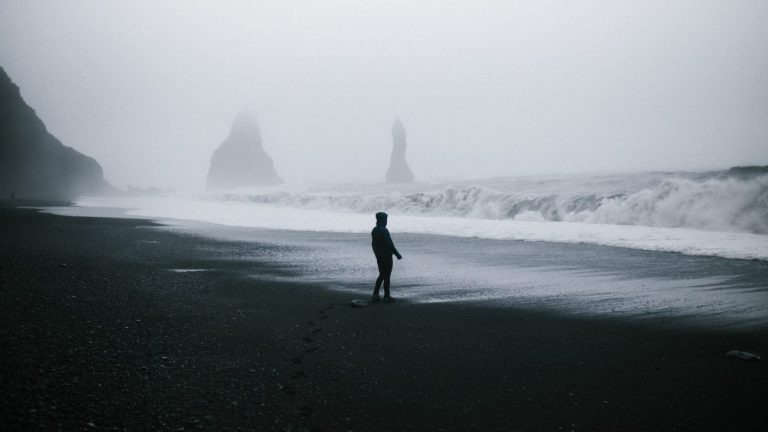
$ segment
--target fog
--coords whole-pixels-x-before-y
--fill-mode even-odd
[[[740,164],[768,164],[768,1],[519,1],[450,1],[198,2],[0,1],[0,64],[20,87],[24,97],[61,141],[100,161],[107,179],[116,185],[203,188],[211,152],[226,138],[235,115],[246,108],[259,119],[264,145],[280,175],[289,183],[383,180],[392,146],[390,127],[398,117],[408,132],[407,158],[417,180],[531,174],[715,169]]]

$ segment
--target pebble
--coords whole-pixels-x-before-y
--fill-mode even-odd
[[[762,358],[758,355],[747,352],[735,350],[731,350],[724,355],[734,357],[742,360],[751,361],[756,361]]]

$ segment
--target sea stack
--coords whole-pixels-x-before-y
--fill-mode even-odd
[[[27,105],[21,96],[19,87],[15,85],[4,70],[0,67],[0,191],[1,197],[56,199],[68,199],[83,195],[96,195],[112,192],[113,188],[104,180],[102,168],[96,160],[62,144],[57,138],[48,132],[46,126],[31,107]]]
[[[277,174],[274,168],[272,158],[263,150],[259,127],[254,120],[248,113],[242,112],[235,118],[228,137],[213,153],[207,178],[207,188],[212,189],[229,189],[239,187],[274,185],[284,182]]]
[[[404,183],[413,182],[414,178],[413,174],[405,158],[406,142],[406,132],[404,127],[400,120],[396,119],[392,127],[393,146],[389,168],[386,173],[385,180],[389,183]]]

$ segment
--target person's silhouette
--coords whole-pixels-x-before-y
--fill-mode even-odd
[[[381,301],[379,294],[382,283],[384,287],[384,302],[389,303],[393,301],[390,292],[390,278],[393,267],[393,262],[392,255],[396,256],[398,260],[402,259],[402,256],[395,247],[391,238],[389,231],[386,227],[387,223],[387,214],[379,211],[376,215],[376,225],[371,232],[372,240],[372,248],[376,258],[379,272],[379,276],[376,280],[375,287],[372,298],[373,303]]]

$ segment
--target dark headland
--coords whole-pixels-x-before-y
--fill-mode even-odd
[[[154,229],[152,222],[142,220],[64,217],[4,206],[0,215],[0,430],[326,430],[584,431],[761,430],[767,423],[768,366],[765,360],[749,362],[723,356],[730,348],[768,353],[768,331],[761,329],[719,332],[617,320],[565,317],[541,311],[479,307],[462,304],[400,304],[350,308],[350,295],[278,279],[294,270],[250,260],[232,260],[220,251],[230,248],[274,248],[266,244],[226,244]],[[217,269],[203,272],[171,272],[178,268]]]
[[[96,160],[65,145],[49,132],[43,122],[32,108],[22,98],[20,89],[0,66],[0,197],[4,199],[11,196],[22,199],[70,199],[84,194],[95,195],[114,193],[114,188],[104,179],[102,167]]]

